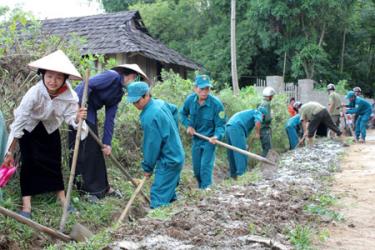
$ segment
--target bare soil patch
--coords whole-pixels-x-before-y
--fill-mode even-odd
[[[355,144],[346,149],[345,156],[342,162],[342,172],[336,174],[332,190],[340,199],[338,203],[337,211],[343,214],[345,219],[344,223],[334,223],[329,226],[330,236],[328,240],[323,244],[319,244],[317,248],[324,249],[351,249],[362,250],[375,249],[375,131],[371,130],[369,133],[367,144]]]

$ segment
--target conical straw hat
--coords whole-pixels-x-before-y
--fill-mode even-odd
[[[148,80],[148,77],[147,76],[141,69],[137,64],[121,64],[123,65],[119,65],[113,68],[114,69],[116,69],[123,68],[132,70],[138,73],[146,80]]]
[[[58,50],[42,58],[32,62],[28,64],[29,67],[35,69],[41,69],[53,71],[63,73],[69,75],[70,80],[82,80],[82,78],[80,74],[75,67],[71,62],[67,56],[60,50]]]

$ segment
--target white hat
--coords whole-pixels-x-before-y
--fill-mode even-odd
[[[274,88],[270,87],[266,87],[263,91],[263,96],[266,97],[272,96],[276,94],[276,90],[275,92]]]
[[[67,56],[60,50],[58,50],[42,58],[32,62],[28,64],[29,67],[33,69],[41,69],[59,72],[62,73],[69,75],[69,79],[74,80],[82,80],[82,78],[80,74],[75,67],[71,62]]]
[[[123,68],[132,70],[138,73],[146,80],[148,80],[148,77],[147,76],[141,69],[137,64],[121,64],[123,65],[119,65],[113,68],[114,69],[116,69]]]
[[[327,85],[327,90],[335,90],[335,85],[331,83]]]

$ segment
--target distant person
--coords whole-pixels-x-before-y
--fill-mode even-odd
[[[354,114],[357,118],[355,128],[355,134],[356,140],[362,143],[365,143],[366,139],[366,128],[372,112],[371,104],[362,98],[358,96],[357,97],[353,91],[349,91],[346,96],[346,97],[354,108],[350,109],[349,109],[345,112],[348,114]]]
[[[304,134],[303,138],[307,138],[308,144],[313,144],[313,138],[320,124],[324,124],[327,127],[333,131],[342,139],[342,133],[339,129],[334,123],[330,115],[325,107],[319,103],[315,102],[309,102],[302,105],[299,111],[303,129],[304,130]]]
[[[258,109],[251,109],[242,111],[235,114],[230,118],[226,125],[226,137],[228,144],[244,150],[246,150],[247,138],[251,133],[251,132],[255,126],[255,137],[260,139],[260,129],[263,118],[266,114],[267,110],[263,107],[259,107]],[[227,152],[230,169],[230,175],[233,179],[237,179],[237,177],[243,175],[247,170],[247,163],[248,157],[232,150],[228,149]]]
[[[341,107],[341,98],[339,94],[335,91],[335,85],[331,83],[327,85],[327,89],[329,97],[328,106],[328,111],[335,125],[339,128],[340,128],[340,120],[342,108]]]
[[[271,87],[266,87],[263,91],[263,100],[260,106],[265,108],[267,112],[261,124],[260,137],[262,149],[262,157],[266,157],[269,151],[272,147],[271,140],[271,124],[272,120],[271,107],[271,102],[273,98],[273,97],[276,93],[274,89]]]
[[[223,136],[225,131],[225,127],[226,117],[223,104],[218,98],[210,94],[211,82],[207,75],[199,75],[195,77],[194,88],[194,93],[188,96],[179,112],[181,122],[187,129],[187,133],[193,137],[192,150],[192,160],[194,175],[197,180],[199,189],[204,189],[209,188],[212,184],[212,179],[215,156],[215,146],[216,140],[220,140]],[[195,136],[195,132],[202,134],[210,138],[210,142]]]
[[[144,171],[144,176],[149,178],[154,173],[154,181],[151,188],[151,202],[150,207],[155,208],[169,204],[177,199],[176,192],[176,188],[179,182],[180,176],[184,161],[184,151],[178,129],[178,111],[176,106],[159,99],[152,99],[148,84],[144,82],[133,82],[128,87],[128,102],[133,104],[137,109],[141,110],[140,119],[142,128],[144,133],[143,140],[143,156],[142,167]]]
[[[14,152],[16,148],[16,144],[19,143],[21,155],[20,183],[22,198],[22,209],[19,214],[27,218],[31,218],[31,197],[35,195],[50,192],[56,192],[63,206],[65,199],[64,185],[61,167],[61,142],[59,128],[64,121],[75,129],[78,127],[79,120],[83,119],[87,116],[87,112],[85,108],[79,108],[78,103],[78,97],[67,80],[69,78],[75,80],[81,79],[81,76],[69,59],[61,50],[59,50],[40,59],[28,64],[29,68],[36,69],[41,76],[41,80],[27,91],[14,113],[14,120],[10,127],[11,129],[8,141],[7,152],[3,164],[9,167],[14,161]],[[87,136],[87,129],[84,129],[81,138]],[[67,211],[75,211],[71,205]],[[83,128],[87,128],[85,122]]]
[[[291,98],[290,99],[288,107],[288,112],[291,118],[292,117],[296,115],[296,112],[294,108],[295,98],[293,97]]]
[[[122,194],[117,190],[113,189],[109,184],[104,156],[109,156],[112,152],[111,146],[115,122],[115,118],[119,104],[126,90],[126,86],[131,82],[143,79],[147,80],[146,74],[141,70],[137,64],[123,64],[94,76],[89,79],[88,92],[88,111],[87,124],[94,133],[98,136],[98,117],[97,112],[104,107],[105,111],[104,125],[102,142],[105,148],[101,148],[99,144],[89,135],[80,145],[77,163],[76,176],[75,182],[79,191],[85,194],[90,202],[96,202],[100,199],[106,196],[111,196],[121,198]],[[75,89],[81,102],[83,94],[84,84],[82,81]],[[70,148],[73,149],[75,141],[75,131],[71,130],[69,136]]]
[[[290,148],[290,150],[292,150],[296,148],[299,142],[299,137],[300,139],[299,133],[301,129],[302,131],[301,125],[301,121],[299,111],[302,105],[302,103],[297,101],[297,102],[294,103],[293,107],[296,112],[296,115],[288,119],[288,120],[285,127],[289,142]]]
[[[360,87],[356,86],[358,87],[354,87],[353,89],[353,93],[354,92],[356,96],[361,96],[362,95],[362,91]]]

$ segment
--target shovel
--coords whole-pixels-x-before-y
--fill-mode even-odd
[[[131,206],[133,203],[136,197],[140,192],[147,179],[147,177],[143,177],[143,178],[138,186],[132,195],[127,204],[125,208],[119,218],[117,222],[118,225],[121,224],[121,223],[128,214],[130,210]]]
[[[60,223],[60,232],[63,232],[66,222],[68,214],[68,209],[70,202],[72,188],[75,174],[80,142],[81,133],[82,129],[83,119],[80,119],[79,122],[76,136],[73,157],[72,164],[71,168],[70,175],[66,197],[66,201],[65,201],[63,209],[63,214]],[[76,237],[89,238],[92,234],[92,233],[82,225],[76,225],[75,228],[79,230],[74,231],[79,236]],[[84,87],[82,100],[81,105],[86,106],[87,92],[88,88],[89,76],[89,70],[87,69],[86,71]]]
[[[247,151],[236,147],[225,143],[221,141],[217,140],[216,139],[216,144],[217,144],[226,148],[234,151],[245,155],[254,159],[268,164],[274,166],[276,166],[277,165],[273,162],[264,157],[258,155]],[[209,141],[211,139],[208,137],[203,135],[196,132],[194,132],[194,135],[202,139]]]
[[[84,237],[82,237],[82,233],[78,233],[77,231],[79,231],[86,230],[79,227],[81,226],[77,225],[74,226],[71,234],[67,235],[58,231],[40,224],[30,219],[28,219],[16,213],[1,206],[0,207],[0,213],[6,216],[8,216],[18,221],[19,222],[29,226],[37,231],[45,233],[52,237],[63,241],[66,242],[73,240],[78,241],[83,241],[87,239]],[[88,234],[86,231],[86,235]]]
[[[130,180],[134,187],[137,187],[138,185],[137,183],[131,176],[128,172],[115,157],[111,154],[110,153],[110,157],[115,164],[129,180]],[[89,132],[90,134],[93,138],[99,145],[99,146],[103,148],[104,146],[104,145],[100,140],[96,134],[89,128]],[[146,194],[142,191],[141,192],[141,193],[144,199],[149,203],[150,203],[150,201]]]

